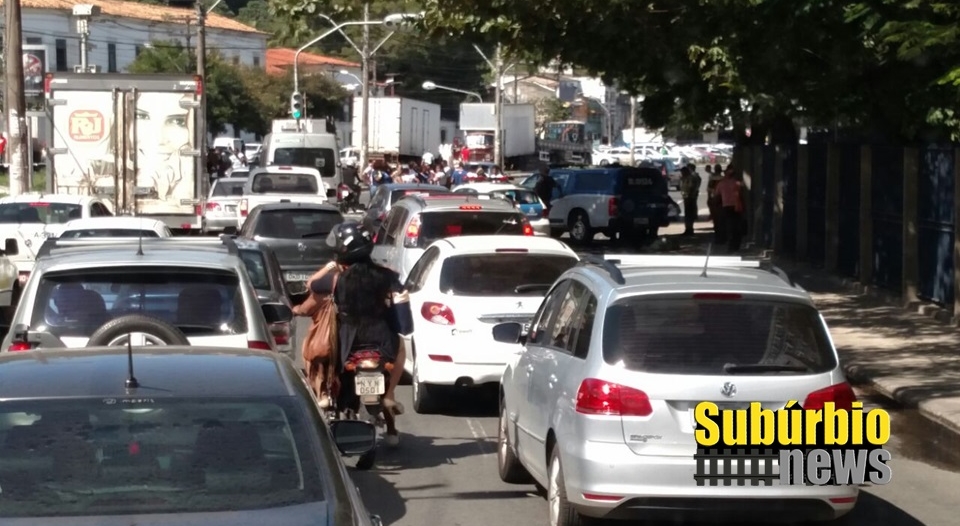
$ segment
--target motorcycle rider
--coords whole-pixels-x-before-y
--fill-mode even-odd
[[[408,295],[400,282],[398,274],[374,263],[370,258],[373,247],[372,235],[357,222],[348,221],[334,227],[327,239],[327,243],[333,250],[336,264],[342,269],[335,286],[332,279],[321,278],[310,282],[311,290],[318,294],[333,294],[337,308],[339,359],[337,365],[338,373],[342,373],[343,367],[351,351],[360,348],[377,347],[386,362],[393,362],[383,400],[387,433],[385,439],[387,445],[396,446],[399,442],[395,416],[404,413],[404,408],[395,398],[395,390],[403,374],[406,353],[400,335],[407,335],[413,332],[413,321]]]

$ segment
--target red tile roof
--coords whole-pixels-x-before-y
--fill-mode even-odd
[[[126,18],[157,22],[168,22],[185,24],[186,19],[191,19],[195,24],[196,16],[195,10],[191,9],[148,4],[130,1],[112,0],[21,0],[21,9],[42,9],[72,12],[74,5],[83,4],[92,4],[100,7],[103,15],[121,18]],[[259,30],[230,18],[211,12],[207,17],[206,24],[210,28],[248,33],[263,33]]]
[[[294,61],[296,50],[289,48],[271,48],[266,50],[266,73],[278,75],[282,74],[291,69]],[[341,68],[359,68],[360,64],[337,58],[304,52],[301,52],[299,59],[299,66],[331,66]]]

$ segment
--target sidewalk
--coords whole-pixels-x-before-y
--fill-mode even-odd
[[[909,408],[917,408],[921,414],[957,434],[955,438],[960,441],[960,334],[956,328],[888,302],[874,295],[853,293],[840,277],[787,260],[775,257],[777,265],[790,274],[793,279],[810,293],[825,318],[849,379],[854,383],[863,384]],[[697,222],[695,237],[686,239],[676,235],[682,232],[683,224],[674,224],[664,230],[668,245],[685,254],[704,254],[712,236],[712,225],[707,222]],[[725,254],[725,247],[714,247],[713,254]],[[757,251],[746,249],[743,255],[756,255]]]

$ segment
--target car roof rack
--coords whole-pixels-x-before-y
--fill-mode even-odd
[[[601,255],[592,254],[582,256],[578,266],[596,266],[601,268],[609,274],[610,278],[619,285],[626,284],[621,267],[663,267],[707,269],[756,269],[773,273],[792,287],[797,287],[796,283],[787,272],[773,264],[772,260],[766,253],[758,258],[746,258],[737,256],[660,255],[624,254],[607,254]]]
[[[238,248],[233,236],[222,235],[218,237],[178,237],[156,238],[119,237],[109,238],[73,238],[69,239],[47,238],[36,253],[37,259],[62,251],[106,250],[105,249],[131,246],[135,247],[139,245],[159,247],[166,246],[189,245],[214,248],[219,247],[226,248],[229,254],[238,255]]]

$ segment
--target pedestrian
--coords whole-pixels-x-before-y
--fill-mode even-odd
[[[726,243],[726,238],[724,232],[724,222],[722,210],[722,205],[720,197],[715,188],[723,178],[722,166],[718,164],[713,167],[713,170],[709,177],[708,184],[708,207],[710,211],[710,218],[713,223],[714,229],[714,242],[721,245]]]
[[[723,178],[717,185],[717,191],[720,196],[724,221],[724,227],[729,253],[739,252],[743,233],[742,226],[743,207],[742,194],[742,184],[736,177],[734,171],[728,168]]]
[[[700,176],[695,170],[691,170],[690,165],[681,168],[680,185],[684,208],[684,217],[685,229],[683,235],[689,236],[694,234],[694,225],[698,217],[698,200],[699,192],[702,181]]]
[[[378,175],[375,162],[372,158],[367,162],[367,166],[363,171],[361,177],[362,181],[366,183],[369,188],[370,198],[372,198],[379,184],[377,175]]]
[[[449,188],[459,186],[463,184],[467,181],[468,173],[464,170],[462,161],[456,161],[454,164],[455,167],[448,181],[447,187]]]
[[[331,406],[331,401],[336,399],[339,384],[336,373],[337,339],[336,309],[332,294],[322,294],[309,290],[306,300],[292,309],[295,316],[311,317],[311,324],[303,340],[302,347],[302,356],[309,386],[314,390],[321,408],[326,409]],[[316,280],[330,280],[330,290],[334,290],[341,269],[334,262],[330,262],[315,273],[306,283],[311,283]]]
[[[548,166],[544,165],[539,168],[539,177],[534,187],[534,191],[543,203],[548,211],[550,208],[554,190],[559,188],[555,179],[550,175]]]

